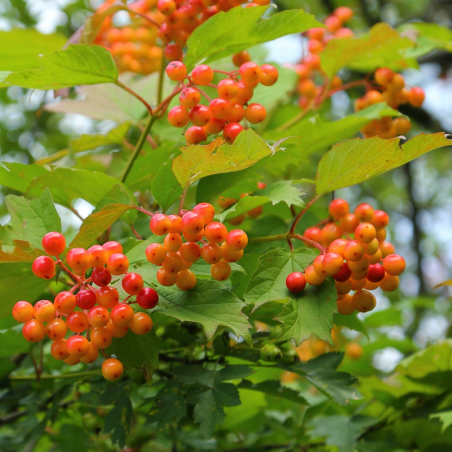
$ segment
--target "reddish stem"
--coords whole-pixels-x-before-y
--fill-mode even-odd
[[[147,210],[142,207],[138,206],[134,206],[134,208],[138,211],[143,213],[151,217],[155,216],[153,215],[155,214]]]
[[[57,260],[55,265],[59,265],[76,283],[81,284],[83,283],[82,279],[69,270],[63,263],[61,260]]]
[[[317,195],[309,201],[304,209],[300,211],[300,212],[295,219],[290,229],[290,234],[295,234],[295,230],[298,223],[306,212],[317,200],[321,195]]]
[[[196,90],[200,92],[210,103],[212,100],[206,93],[197,86],[193,86]]]

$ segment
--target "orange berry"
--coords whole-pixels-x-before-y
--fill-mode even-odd
[[[124,369],[122,363],[117,359],[111,358],[105,360],[102,364],[102,373],[105,379],[110,381],[114,381],[118,379],[122,376]]]
[[[328,252],[324,257],[322,264],[323,268],[326,272],[327,273],[331,275],[338,273],[342,268],[344,264],[343,257],[340,255],[336,253]]]
[[[66,340],[64,339],[59,339],[61,340],[54,341],[51,346],[51,353],[53,357],[57,360],[64,360],[68,358],[69,357],[69,353],[67,352],[66,345]]]
[[[158,270],[157,275],[157,279],[160,284],[164,286],[171,286],[175,284],[177,280],[177,273],[169,273],[162,268]]]
[[[348,202],[342,199],[335,199],[330,203],[329,208],[329,212],[332,217],[336,220],[338,220],[346,216],[349,212],[349,207]]]
[[[83,336],[79,335],[75,335],[68,338],[66,342],[66,347],[69,354],[74,357],[79,359],[87,354],[89,349],[89,345],[88,340]]]
[[[91,342],[89,342],[89,348],[87,354],[81,358],[79,360],[85,364],[90,364],[96,361],[99,355],[99,349]]]
[[[214,279],[218,281],[224,281],[229,278],[230,275],[232,271],[230,266],[229,263],[224,260],[222,260],[217,263],[213,264],[211,267],[211,274]]]
[[[374,309],[376,305],[376,301],[375,297],[372,293],[365,290],[359,290],[353,295],[352,302],[354,307],[357,311],[362,312],[368,312]]]
[[[176,285],[180,290],[187,291],[195,287],[197,281],[196,276],[191,270],[185,269],[187,270],[181,270],[179,273],[177,278]]]
[[[338,312],[341,314],[345,315],[349,315],[356,311],[352,301],[352,296],[346,293],[345,297],[337,300],[337,304]]]
[[[356,359],[362,358],[361,357],[363,353],[363,348],[358,343],[354,342],[349,342],[346,346],[345,352],[348,357],[353,360],[358,360]]]
[[[380,281],[379,285],[382,290],[386,292],[391,292],[397,289],[397,288],[399,284],[399,278],[398,276],[394,276],[387,273],[386,272],[384,278]]]
[[[100,326],[92,329],[90,333],[90,339],[92,343],[96,348],[100,349],[104,349],[111,345],[113,339],[113,335],[111,331],[104,326]]]
[[[15,304],[12,312],[13,318],[17,321],[21,323],[23,323],[27,322],[33,318],[34,311],[33,307],[29,302],[25,301],[20,301]]]
[[[43,323],[36,319],[31,319],[24,324],[22,328],[22,334],[25,339],[29,342],[39,342],[44,339],[46,333],[46,329]]]
[[[317,286],[321,284],[325,281],[325,277],[320,275],[317,273],[312,265],[309,265],[305,270],[305,276],[306,282],[307,282],[311,285]]]
[[[397,276],[401,274],[405,270],[406,266],[405,261],[403,257],[396,254],[392,254],[385,257],[383,261],[383,266],[386,272],[387,273],[392,276]]]
[[[341,238],[343,233],[339,226],[338,226],[334,223],[328,223],[323,227],[322,232],[322,239],[323,243],[325,246],[329,246],[334,240]]]
[[[355,232],[355,236],[356,240],[363,244],[367,244],[371,242],[376,238],[376,230],[374,226],[372,224],[368,223],[362,223],[356,228]]]

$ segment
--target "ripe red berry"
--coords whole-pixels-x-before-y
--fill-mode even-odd
[[[352,9],[348,7],[341,6],[341,7],[336,8],[333,14],[340,19],[344,23],[348,21],[352,18],[354,13]]]
[[[176,9],[176,4],[174,0],[158,0],[157,4],[157,8],[160,12],[166,16],[167,16],[173,13]]]
[[[168,64],[166,68],[166,73],[171,80],[176,81],[180,81],[187,75],[187,71],[186,67],[182,62],[178,61],[173,61]]]
[[[348,202],[342,199],[335,199],[330,203],[329,210],[330,215],[336,220],[338,220],[346,216],[349,212],[349,207]]]
[[[110,256],[107,263],[107,267],[109,271],[112,275],[121,275],[126,273],[128,269],[129,265],[129,261],[127,257],[121,253],[117,253]]]
[[[381,210],[375,210],[373,214],[373,216],[370,222],[375,228],[377,230],[383,229],[387,227],[389,223],[389,215],[385,212]]]
[[[195,84],[203,86],[208,85],[212,82],[214,74],[212,69],[208,66],[204,64],[203,64],[194,68],[192,72],[191,77],[192,80]]]
[[[196,126],[197,126],[201,127],[205,125],[211,120],[212,116],[211,110],[207,107],[201,104],[194,107],[190,110],[189,117],[190,121]]]
[[[193,235],[197,234],[203,230],[204,226],[204,221],[203,216],[198,213],[191,211],[184,213],[182,220],[182,230],[188,234]]]
[[[215,210],[213,206],[211,204],[207,203],[199,203],[201,204],[197,204],[193,209],[193,212],[200,214],[203,218],[204,222],[204,225],[208,225],[213,219],[215,214]]]
[[[39,342],[44,339],[46,334],[46,330],[44,324],[40,321],[36,319],[31,319],[23,325],[22,332],[23,336],[28,342],[32,342],[34,343]]]
[[[188,123],[190,119],[189,112],[184,107],[180,106],[174,106],[168,113],[168,122],[174,127],[185,127]]]
[[[277,69],[273,66],[269,64],[265,64],[260,67],[261,71],[261,73],[259,79],[259,83],[260,83],[265,86],[270,86],[274,85],[277,81],[279,76]]]
[[[408,99],[411,105],[418,108],[421,107],[425,98],[425,93],[423,89],[419,87],[413,87],[408,94]]]
[[[231,105],[228,101],[221,98],[216,98],[211,101],[209,105],[209,109],[214,119],[226,120],[228,117],[231,111]]]
[[[66,321],[67,328],[71,331],[76,333],[80,333],[84,331],[88,328],[89,324],[88,318],[86,314],[82,311],[74,311],[67,316]]]
[[[340,271],[332,275],[335,281],[341,282],[345,282],[346,281],[350,278],[352,273],[347,263],[344,263]]]
[[[100,306],[96,306],[92,308],[91,308],[88,313],[88,320],[90,325],[95,328],[98,327],[107,325],[110,318],[110,314],[108,310],[104,307]]]
[[[288,290],[294,293],[296,293],[300,292],[304,290],[306,286],[306,280],[304,275],[300,272],[294,272],[290,274],[289,274],[287,278],[286,279],[286,286]]]
[[[150,228],[153,233],[154,234],[160,236],[166,235],[169,231],[171,227],[171,222],[167,216],[163,214],[158,213],[154,215],[150,221]]]
[[[97,299],[95,292],[92,290],[82,290],[77,293],[76,298],[76,302],[78,307],[83,310],[88,310],[92,308],[96,303]]]
[[[108,257],[109,257],[113,254],[120,253],[124,252],[123,251],[122,245],[115,241],[108,241],[102,245],[103,247],[107,252]]]
[[[328,274],[332,275],[336,274],[342,269],[344,265],[343,258],[342,256],[336,253],[334,253],[328,252],[330,253],[325,254],[324,258],[322,262],[323,268]]]
[[[32,319],[33,317],[34,311],[33,307],[29,302],[25,301],[20,301],[15,304],[12,312],[13,318],[17,321],[21,323],[25,323]]]
[[[343,233],[341,229],[334,223],[328,223],[323,227],[322,232],[322,239],[324,243],[325,246],[329,246],[333,241],[342,237]]]
[[[181,105],[187,109],[190,109],[198,105],[201,99],[201,95],[200,95],[199,91],[192,87],[189,87],[184,89],[181,93],[179,97],[179,101]]]
[[[391,69],[387,68],[380,68],[378,69],[377,69],[374,75],[374,77],[377,83],[383,86],[387,86],[390,82],[392,79],[394,75],[394,73]]]
[[[233,99],[236,95],[238,91],[237,83],[234,81],[230,79],[224,79],[219,82],[217,87],[218,95],[223,99],[229,101]]]
[[[223,223],[217,222],[213,222],[208,224],[205,228],[205,236],[208,242],[215,243],[217,244],[222,242],[226,239],[227,235],[227,229]]]
[[[160,284],[164,286],[171,286],[175,284],[177,280],[177,273],[169,273],[162,268],[158,270],[157,275],[157,279]]]
[[[320,228],[316,227],[311,227],[307,229],[306,230],[303,235],[306,238],[318,243],[322,243],[322,231]]]
[[[142,276],[136,273],[129,273],[124,276],[122,282],[122,286],[125,292],[130,295],[136,295],[143,289],[144,283]]]
[[[81,271],[85,270],[89,267],[90,259],[89,253],[85,249],[81,248],[72,248],[68,253],[66,257],[67,262],[69,266],[73,269],[77,271]]]
[[[143,335],[148,333],[153,327],[153,323],[151,318],[147,313],[140,312],[135,313],[132,321],[130,325],[132,332],[138,335]]]
[[[93,268],[102,268],[107,263],[108,255],[107,251],[100,245],[95,245],[91,247],[87,250],[87,251],[89,255],[89,266]]]
[[[205,131],[203,127],[196,126],[192,126],[187,129],[185,133],[185,137],[188,144],[198,144],[206,140],[207,138],[207,134],[206,129]]]
[[[214,118],[213,118],[203,127],[206,133],[214,135],[218,134],[222,132],[226,123],[226,121],[225,120],[221,120]]]
[[[221,249],[217,244],[213,243],[208,243],[204,244],[201,250],[201,256],[204,260],[206,262],[209,264],[214,264],[218,262],[222,259],[222,253]]]
[[[42,240],[42,244],[44,251],[48,254],[52,256],[58,256],[64,252],[66,246],[66,242],[65,238],[61,233],[57,232],[49,232],[44,236]]]
[[[223,136],[226,142],[230,144],[232,144],[241,131],[245,130],[244,129],[241,125],[237,123],[232,122],[228,124],[227,124],[223,130]]]
[[[159,298],[158,293],[153,289],[149,287],[145,287],[147,288],[144,288],[137,294],[136,299],[138,305],[144,309],[152,309],[158,304]]]
[[[170,43],[165,46],[164,50],[164,54],[166,59],[171,62],[181,60],[183,57],[183,49],[178,45],[174,43]]]
[[[261,75],[261,68],[256,63],[250,62],[245,62],[247,63],[242,64],[239,69],[242,79],[246,84],[247,82],[251,83],[259,81],[259,79]]]
[[[105,379],[110,381],[114,381],[118,379],[122,376],[124,369],[122,363],[117,359],[111,358],[106,360],[102,364],[102,373]]]
[[[32,270],[34,275],[40,278],[47,279],[52,279],[55,275],[55,263],[51,257],[45,256],[40,256],[34,260],[32,266]]]
[[[226,239],[227,246],[232,250],[234,251],[238,251],[242,250],[247,246],[248,242],[248,238],[245,232],[241,230],[237,229],[229,232]]]
[[[308,69],[312,70],[316,70],[320,69],[321,65],[321,63],[320,56],[316,54],[311,54],[313,55],[309,55],[304,58],[303,62]]]
[[[383,266],[379,264],[375,264],[369,266],[366,278],[371,282],[376,283],[380,282],[384,277],[385,273],[385,270]]]
[[[69,355],[73,356],[77,358],[81,358],[87,354],[89,349],[89,345],[88,341],[85,337],[78,335],[74,335],[67,339],[66,344],[66,348],[69,354]]]
[[[351,213],[348,213],[340,219],[339,224],[339,226],[344,233],[348,233],[349,234],[353,233],[356,229],[360,222],[356,215]]]
[[[161,265],[167,256],[167,251],[163,245],[157,243],[153,243],[147,247],[145,252],[147,260],[155,265]]]
[[[129,326],[133,319],[134,313],[132,307],[125,303],[119,303],[112,309],[110,314],[112,322],[116,325],[120,327],[125,327]]]
[[[106,286],[111,283],[112,277],[108,269],[102,267],[100,268],[94,268],[91,276],[93,281],[97,286],[102,287]]]

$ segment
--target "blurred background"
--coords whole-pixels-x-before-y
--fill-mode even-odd
[[[373,179],[369,182],[338,192],[336,196],[346,198],[353,207],[359,202],[368,202],[387,211],[392,219],[389,227],[390,239],[407,261],[409,267],[402,277],[401,291],[390,300],[379,292],[377,310],[387,310],[393,302],[398,304],[398,313],[372,332],[371,343],[379,346],[363,345],[368,357],[368,365],[354,369],[352,362],[349,369],[359,374],[370,374],[376,370],[382,373],[391,372],[406,353],[446,337],[452,337],[449,288],[434,289],[435,285],[452,277],[452,154],[447,147],[428,154],[403,167]],[[68,148],[68,141],[85,133],[102,132],[113,126],[111,121],[95,121],[82,115],[54,113],[42,109],[43,105],[54,100],[52,92],[30,91],[15,87],[0,90],[0,162],[18,162],[27,163],[44,162],[46,157]],[[450,28],[452,20],[452,2],[445,0],[363,0],[359,1],[333,0],[280,0],[275,2],[279,8],[301,8],[315,15],[320,21],[338,6],[351,6],[356,13],[350,25],[358,36],[375,23],[383,21],[396,28],[410,21],[434,22]],[[421,59],[419,69],[411,69],[404,72],[407,84],[420,86],[427,92],[423,109],[402,108],[402,112],[409,115],[413,123],[412,135],[424,132],[452,131],[452,54],[438,51]],[[97,1],[43,0],[1,0],[0,5],[0,30],[33,27],[43,33],[59,33],[67,38],[82,25],[84,20],[101,2]],[[306,51],[304,38],[295,34],[265,45],[267,60],[285,65],[295,65]],[[113,171],[104,156],[115,153],[115,149],[109,149],[100,154],[83,153],[68,157],[61,162],[65,165],[93,169],[109,172]],[[332,121],[353,111],[354,92],[340,92],[333,96],[328,115]],[[65,233],[70,237],[81,223],[81,219],[66,208],[59,207]],[[14,192],[2,186],[0,194],[0,221],[3,225],[9,220],[4,203],[4,196]],[[85,218],[94,207],[80,199],[74,207]],[[2,49],[0,53],[0,71],[8,69],[8,53],[15,49]],[[119,13],[116,19],[119,23],[124,20]]]

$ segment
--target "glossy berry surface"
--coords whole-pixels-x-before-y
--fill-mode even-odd
[[[286,286],[288,290],[294,293],[296,293],[300,292],[304,290],[306,286],[306,280],[304,275],[300,272],[294,272],[290,274],[289,274],[286,279]]]
[[[145,287],[137,294],[136,299],[138,305],[144,309],[153,309],[158,304],[159,298],[158,293],[154,289],[149,287]]]
[[[47,256],[40,256],[34,260],[32,266],[32,270],[34,275],[40,278],[47,279],[52,279],[55,275],[55,261],[51,258]]]
[[[66,247],[66,242],[65,238],[61,233],[57,232],[49,232],[44,236],[42,240],[42,244],[44,251],[48,254],[52,256],[57,256],[63,253]]]
[[[102,364],[102,374],[104,378],[110,381],[114,381],[118,379],[122,376],[124,369],[122,363],[117,359],[111,358],[105,360]]]

